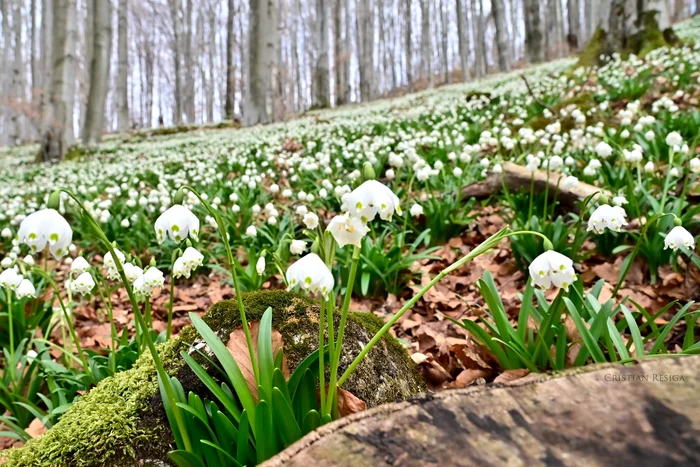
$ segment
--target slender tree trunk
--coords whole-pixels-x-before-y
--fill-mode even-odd
[[[99,143],[104,129],[105,109],[105,104],[109,81],[111,41],[111,3],[99,0],[88,0],[92,5],[93,16],[87,20],[92,23],[91,27],[92,37],[86,38],[87,42],[92,43],[91,49],[91,60],[89,66],[89,92],[83,131],[83,142],[89,146]]]
[[[449,51],[448,47],[449,33],[449,18],[447,10],[448,8],[448,0],[441,0],[439,4],[435,4],[440,8],[441,28],[441,41],[442,57],[443,81],[447,83],[451,83],[452,79],[449,67]]]
[[[570,50],[572,52],[577,50],[579,46],[580,28],[581,30],[579,8],[580,5],[578,0],[568,0],[567,14],[568,28],[567,42]]]
[[[343,102],[347,104],[352,101],[352,87],[351,68],[350,64],[352,53],[351,39],[353,36],[353,27],[356,23],[351,20],[351,10],[350,5],[352,0],[343,0],[345,7],[345,28],[344,45],[345,43],[344,52],[344,68],[343,66],[344,75]]]
[[[183,112],[182,97],[182,68],[181,37],[180,0],[168,0],[173,31],[173,36],[171,44],[171,49],[173,54],[174,72],[174,124],[178,125],[182,123]]]
[[[467,24],[467,13],[464,8],[463,0],[455,0],[456,7],[458,43],[462,76],[462,81],[467,81],[471,79],[469,68],[469,28]]]
[[[36,43],[37,30],[36,26],[37,18],[37,7],[36,0],[31,0],[30,5],[30,19],[31,23],[29,31],[30,35],[30,57],[31,79],[31,96],[32,103],[36,103],[35,95],[39,87],[38,78],[39,80],[39,74],[36,53],[37,44]]]
[[[343,10],[344,0],[335,0],[335,4],[333,13],[334,47],[335,95],[335,105],[338,106],[345,104],[345,69],[348,65],[343,45]],[[345,11],[345,19],[347,22],[348,13],[347,8]]]
[[[129,118],[128,83],[129,66],[128,63],[128,0],[119,0],[118,13],[118,42],[117,46],[118,52],[118,62],[116,90],[117,106],[117,131],[121,132],[128,131],[130,125]]]
[[[545,49],[543,28],[540,10],[540,4],[539,0],[524,0],[526,37],[525,36],[527,57],[530,62],[535,63],[543,61]]]
[[[10,145],[20,144],[22,137],[22,108],[26,99],[24,88],[23,46],[22,39],[22,1],[15,0],[14,9],[12,15],[12,20],[14,32],[14,43],[13,50],[14,60],[12,70],[12,88],[11,93],[13,101],[12,118],[12,124],[10,128]],[[9,48],[9,42],[4,45]]]
[[[316,17],[315,21],[316,57],[316,62],[314,72],[314,96],[312,105],[318,108],[325,108],[330,106],[329,64],[328,59],[328,43],[327,0],[315,0],[316,6],[315,11]]]
[[[509,52],[509,41],[504,0],[491,0],[492,8],[496,31],[496,38],[498,53],[498,58],[499,70],[502,72],[509,71],[511,67],[511,61]]]
[[[247,81],[247,94],[244,102],[243,123],[246,127],[261,123],[266,123],[270,120],[267,108],[268,96],[271,86],[271,64],[274,60],[275,41],[269,37],[271,31],[276,30],[275,7],[273,0],[251,0],[249,12],[248,60]]]
[[[413,0],[404,0],[405,4],[404,13],[404,22],[405,26],[404,41],[404,48],[406,67],[406,77],[408,92],[413,92],[413,63],[412,59],[413,55],[412,32],[412,6]]]
[[[193,19],[193,4],[192,0],[185,0],[184,17],[184,35],[183,40],[184,50],[183,57],[185,70],[184,71],[185,80],[184,99],[184,110],[188,125],[196,123],[195,106],[195,68],[193,48],[193,31],[194,27],[192,23]]]
[[[483,2],[480,0],[471,0],[472,18],[473,26],[475,33],[475,67],[477,71],[477,76],[482,77],[487,74],[487,63],[485,41],[485,23],[483,6]]]
[[[359,0],[357,16],[359,40],[358,41],[358,50],[360,82],[360,100],[364,102],[372,99],[373,81],[373,74],[374,30],[372,5],[370,0]]]
[[[434,82],[432,66],[432,40],[430,18],[430,5],[429,0],[421,0],[421,66],[428,80],[428,85],[431,89],[434,85]]]
[[[235,79],[234,48],[235,48],[234,21],[235,7],[234,0],[228,0],[227,30],[226,49],[226,92],[224,109],[225,119],[234,119]]]

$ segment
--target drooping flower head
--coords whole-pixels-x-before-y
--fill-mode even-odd
[[[22,299],[26,297],[30,297],[35,298],[36,296],[36,290],[32,283],[27,279],[23,279],[15,291],[16,295],[18,299]]]
[[[81,274],[75,279],[69,282],[69,286],[71,291],[75,293],[80,293],[81,295],[85,295],[91,292],[95,285],[94,280],[92,276],[89,272],[85,272]]]
[[[664,249],[670,248],[675,251],[682,246],[691,249],[689,250],[694,250],[695,246],[695,239],[689,231],[680,225],[677,225],[667,234],[664,240]]]
[[[164,275],[160,270],[155,267],[149,267],[145,272],[134,281],[133,286],[135,292],[140,295],[150,297],[152,294],[155,288],[159,288],[163,286],[164,282]]]
[[[606,228],[616,232],[619,232],[622,226],[627,225],[626,218],[626,211],[620,206],[611,206],[607,204],[602,204],[595,210],[589,219],[588,226],[588,231],[592,230],[599,234],[603,233]]]
[[[197,267],[202,266],[204,257],[198,250],[193,247],[188,247],[180,257],[176,259],[175,263],[173,265],[173,277],[183,277],[189,278],[191,274]]]
[[[290,290],[298,287],[309,292],[321,294],[326,297],[334,287],[334,279],[331,272],[321,258],[314,253],[310,253],[289,266],[286,273],[286,277]]]
[[[86,259],[82,256],[77,256],[71,264],[71,273],[77,276],[87,271],[90,267],[90,265]]]
[[[17,272],[14,268],[10,268],[5,270],[0,273],[0,287],[7,288],[13,290],[17,288],[21,283],[23,279],[23,276]]]
[[[577,280],[577,276],[573,267],[573,261],[563,254],[550,250],[543,253],[533,260],[529,267],[529,272],[532,280],[532,284],[540,287],[543,289],[547,289],[553,285],[559,288],[564,288],[566,291],[570,285]]]
[[[344,214],[346,215],[337,215],[332,219],[327,227],[327,229],[332,235],[340,247],[343,247],[348,244],[360,247],[362,238],[366,235],[369,229],[361,219]]]
[[[399,198],[386,186],[375,180],[367,180],[354,190],[347,195],[344,200],[346,204],[348,212],[352,217],[358,217],[365,223],[373,220],[378,213],[382,220],[389,220],[395,212],[400,216],[402,213],[399,203]]]
[[[48,243],[50,252],[55,259],[59,259],[67,253],[72,241],[72,230],[70,226],[60,213],[54,209],[44,209],[33,213],[28,216],[21,222],[18,234],[19,241],[29,246],[33,253],[42,251]]]
[[[198,237],[200,225],[198,218],[186,207],[179,204],[175,204],[159,216],[155,223],[155,229],[158,242],[162,243],[168,235],[174,241],[178,243],[189,236],[196,241]]]

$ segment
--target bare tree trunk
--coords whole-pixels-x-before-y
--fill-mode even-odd
[[[91,59],[89,65],[89,92],[82,138],[85,145],[91,146],[99,143],[104,129],[105,109],[105,103],[109,80],[111,41],[111,3],[99,0],[88,0],[88,3],[92,3],[93,18],[88,17],[88,21],[91,25],[92,37],[86,37],[87,42],[92,44],[91,49]]]
[[[226,49],[226,91],[224,111],[226,119],[234,119],[235,79],[235,67],[233,58],[235,45],[234,24],[234,19],[235,9],[234,0],[228,0],[227,32]]]
[[[524,0],[526,38],[525,36],[527,57],[530,62],[535,63],[540,62],[544,60],[544,51],[545,47],[544,40],[544,34],[540,9],[540,4],[539,0]]]
[[[511,61],[509,51],[509,42],[507,25],[506,20],[506,13],[504,0],[491,0],[493,14],[495,23],[496,33],[496,38],[498,53],[499,70],[502,72],[509,71],[511,67]]]
[[[373,81],[373,68],[374,34],[373,14],[371,0],[359,0],[357,16],[358,30],[359,39],[358,42],[358,50],[360,82],[360,100],[364,102],[372,99]]]
[[[405,30],[404,37],[404,49],[406,65],[406,76],[408,92],[413,92],[413,63],[412,59],[413,55],[412,32],[412,6],[413,0],[405,0],[404,17]]]
[[[195,74],[194,65],[193,42],[193,34],[192,13],[193,7],[192,0],[185,0],[184,17],[184,38],[183,36],[184,48],[183,57],[185,70],[184,71],[185,80],[184,97],[184,112],[188,124],[195,124]]]
[[[430,5],[429,0],[421,0],[421,67],[423,72],[427,74],[428,85],[431,89],[434,85],[434,82],[432,66],[432,40],[430,20]]]
[[[14,44],[13,49],[14,61],[12,71],[12,87],[11,94],[13,102],[12,117],[12,123],[10,127],[10,145],[20,144],[22,137],[22,108],[26,99],[24,89],[24,81],[22,31],[22,0],[15,0],[14,9],[12,16],[12,20],[14,32]],[[9,48],[9,42],[4,45]]]
[[[463,0],[455,0],[456,5],[458,42],[461,68],[463,81],[467,81],[471,79],[469,68],[469,28],[467,24],[467,13],[464,8]]]
[[[276,30],[275,7],[273,0],[250,0],[249,19],[247,89],[246,98],[244,102],[243,125],[250,126],[260,123],[266,123],[270,120],[267,108],[268,95],[271,85],[271,69],[270,65],[274,60],[274,52],[275,42],[268,37],[271,30]]]
[[[206,89],[207,105],[207,110],[206,114],[207,118],[207,122],[214,122],[214,92],[217,80],[216,79],[216,42],[213,40],[207,41],[203,38],[201,42],[203,43],[207,42],[208,52],[208,63],[209,85]],[[216,11],[215,6],[210,4],[208,9],[209,31],[210,37],[216,37]]]
[[[577,50],[579,46],[579,40],[581,27],[580,20],[579,5],[579,0],[568,0],[567,16],[568,24],[568,30],[567,41],[570,51],[572,52]]]
[[[344,51],[343,42],[343,6],[346,0],[335,0],[335,4],[333,14],[334,28],[334,53],[335,87],[335,105],[339,106],[347,103],[345,99],[346,74],[345,69],[348,65],[348,60],[347,55]],[[345,21],[348,21],[348,10],[346,7],[345,12]]]
[[[482,0],[471,0],[471,7],[473,27],[475,32],[475,67],[477,72],[477,76],[482,77],[487,74],[487,63],[485,41],[485,24],[483,4]]]
[[[128,63],[128,41],[127,37],[128,31],[128,0],[119,0],[118,13],[118,62],[116,91],[117,105],[117,131],[122,132],[127,131],[130,125],[129,118],[128,83],[129,66]]]
[[[438,6],[440,12],[441,26],[441,42],[442,56],[443,82],[450,83],[452,82],[449,66],[449,52],[448,48],[449,30],[449,18],[447,10],[448,8],[448,0],[441,0],[439,4],[435,4]]]
[[[30,5],[30,18],[31,24],[29,29],[30,37],[30,57],[31,79],[31,94],[30,96],[32,103],[36,103],[35,94],[39,86],[38,79],[39,74],[36,53],[37,44],[36,43],[37,30],[36,26],[37,14],[37,7],[36,0],[31,0]]]
[[[180,7],[180,0],[168,0],[173,31],[173,38],[171,43],[171,47],[173,55],[174,69],[174,123],[177,125],[182,123],[183,112],[182,97],[182,71],[181,34]]]
[[[40,132],[45,131],[44,124],[44,120],[50,92],[49,90],[52,82],[53,60],[52,56],[53,32],[53,2],[56,0],[42,0],[41,23],[40,32],[41,36],[40,41],[40,79],[41,85],[39,103]]]
[[[315,11],[316,17],[315,21],[316,57],[316,63],[314,68],[313,99],[312,105],[318,108],[325,108],[330,106],[329,64],[328,59],[328,45],[327,0],[315,0],[316,6]]]

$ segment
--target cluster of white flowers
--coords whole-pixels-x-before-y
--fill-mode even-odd
[[[588,223],[588,231],[593,231],[598,234],[600,234],[604,232],[606,228],[612,231],[619,232],[622,226],[627,225],[626,218],[626,211],[620,206],[611,206],[607,204],[602,204],[597,208],[590,217]]]
[[[553,285],[558,288],[568,289],[571,284],[577,280],[577,276],[573,267],[573,261],[563,254],[550,250],[543,253],[533,260],[529,267],[529,272],[533,285],[539,286],[543,289],[548,289]]]
[[[193,247],[187,247],[183,253],[182,256],[178,257],[173,265],[172,273],[174,278],[184,277],[189,278],[192,272],[198,267],[202,266],[204,257],[203,254]]]
[[[326,297],[331,292],[334,286],[334,279],[332,273],[320,257],[314,253],[309,253],[294,263],[287,269],[286,276],[287,282],[290,289],[298,288],[313,293],[318,293]]]

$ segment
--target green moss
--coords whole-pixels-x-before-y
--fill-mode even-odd
[[[5,452],[8,467],[23,467],[132,466],[145,459],[162,460],[169,449],[172,438],[158,393],[155,368],[150,354],[143,354],[133,368],[105,380],[74,404],[56,425],[40,438],[29,441],[24,447]],[[369,406],[400,399],[425,391],[425,386],[404,348],[396,339],[387,334],[362,362],[344,387],[367,402]],[[244,294],[243,300],[249,322],[258,321],[269,306],[273,309],[273,327],[283,335],[285,354],[289,368],[293,370],[299,362],[318,346],[318,304],[309,298],[284,291],[262,291]],[[179,337],[159,346],[159,352],[168,372],[178,377],[187,391],[201,392],[201,385],[181,359],[179,353],[199,338],[196,329],[189,325],[181,331]],[[368,313],[349,313],[341,370],[346,367],[357,353],[384,324],[380,319]],[[241,325],[237,302],[233,299],[216,303],[203,318],[219,335],[225,343],[230,333]]]
[[[606,33],[602,28],[598,27],[581,54],[580,54],[578,63],[572,68],[575,69],[581,67],[588,68],[596,66],[599,62],[600,57],[605,51]]]

